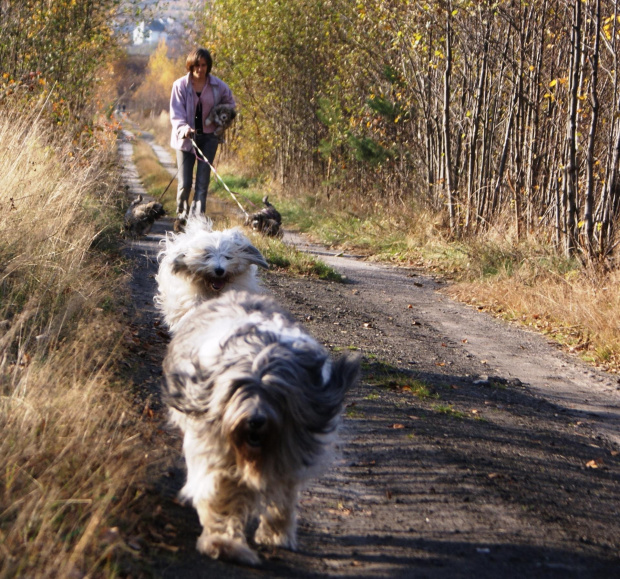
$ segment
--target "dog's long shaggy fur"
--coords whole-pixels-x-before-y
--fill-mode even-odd
[[[280,213],[277,210],[269,201],[266,195],[262,200],[265,207],[262,209],[250,215],[246,219],[245,224],[254,230],[271,237],[281,237],[282,233],[281,229],[282,221]]]
[[[166,214],[163,205],[157,201],[153,201],[142,203],[143,199],[142,195],[138,195],[132,202],[126,212],[124,218],[124,229],[126,234],[133,237],[137,237],[143,235],[147,235],[150,231],[154,222]]]
[[[206,120],[209,121],[215,125],[214,134],[219,137],[222,137],[226,129],[230,127],[237,114],[235,108],[229,105],[221,104],[212,108]]]
[[[188,472],[181,496],[192,501],[204,529],[197,543],[197,550],[210,556],[253,565],[260,562],[259,556],[247,545],[246,526],[252,517],[259,517],[254,540],[258,544],[296,548],[296,507],[300,486],[323,467],[334,438],[346,390],[356,382],[359,371],[359,358],[344,357],[332,362],[327,352],[270,298],[241,292],[231,292],[221,297],[201,304],[179,326],[170,344],[164,363],[164,398],[170,409],[171,421],[185,432],[183,446]]]
[[[159,255],[160,263],[156,279],[158,287],[155,303],[164,316],[164,320],[170,331],[174,332],[182,317],[202,302],[217,297],[224,292],[235,290],[259,293],[260,289],[257,273],[257,266],[268,268],[268,264],[260,252],[239,229],[235,228],[218,231],[212,231],[210,220],[198,215],[188,220],[185,231],[179,234],[169,233],[167,238],[163,240],[164,248]]]

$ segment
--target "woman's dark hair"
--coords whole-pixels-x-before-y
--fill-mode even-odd
[[[193,68],[198,65],[200,59],[204,59],[207,64],[207,75],[210,74],[213,65],[213,61],[211,55],[207,49],[200,47],[193,50],[188,56],[186,60],[186,70],[189,72],[193,72]]]

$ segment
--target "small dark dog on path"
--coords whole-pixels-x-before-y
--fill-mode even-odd
[[[259,211],[246,217],[245,225],[250,226],[253,230],[270,237],[281,237],[282,233],[281,229],[282,221],[280,213],[275,208],[268,200],[268,196],[265,196],[262,200],[265,207]]]
[[[131,203],[124,216],[124,230],[126,234],[132,237],[138,237],[149,233],[154,222],[166,214],[162,204],[156,201],[142,203],[143,199],[142,195],[138,195],[135,200]]]

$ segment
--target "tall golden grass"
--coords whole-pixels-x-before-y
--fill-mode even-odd
[[[120,191],[113,134],[100,130],[100,137],[86,153],[78,151],[67,135],[57,133],[30,113],[3,111],[0,121],[0,433],[0,577],[52,577],[115,576],[115,553],[122,548],[120,533],[108,532],[133,498],[131,484],[142,474],[146,458],[141,435],[145,430],[116,382],[115,367],[122,354],[123,325],[117,305],[124,281],[115,270],[119,257],[109,242],[119,227]]]

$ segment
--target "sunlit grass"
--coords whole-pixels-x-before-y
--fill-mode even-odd
[[[433,406],[433,410],[439,414],[441,414],[453,418],[461,419],[465,418],[466,414],[464,412],[457,410],[450,404],[437,404]]]
[[[121,309],[125,292],[121,257],[113,240],[120,230],[122,195],[116,163],[116,136],[101,134],[98,142],[91,143],[97,154],[84,158],[58,129],[30,131],[33,119],[24,111],[0,115],[0,383],[0,577],[40,577],[115,576],[115,562],[126,549],[121,532],[107,542],[102,541],[103,531],[121,524],[135,495],[133,484],[143,476],[146,461],[142,437],[147,431],[116,381],[116,369],[125,354],[122,338],[126,328]]]
[[[409,373],[382,361],[372,360],[367,356],[365,361],[362,365],[365,383],[378,388],[385,388],[402,392],[408,392],[420,399],[437,398],[437,394],[433,392],[430,386],[424,382],[415,378]]]
[[[155,199],[162,203],[168,215],[174,215],[176,210],[176,201],[177,179],[170,174],[161,164],[150,146],[140,139],[136,139],[133,145],[134,149],[133,160],[146,192]]]

